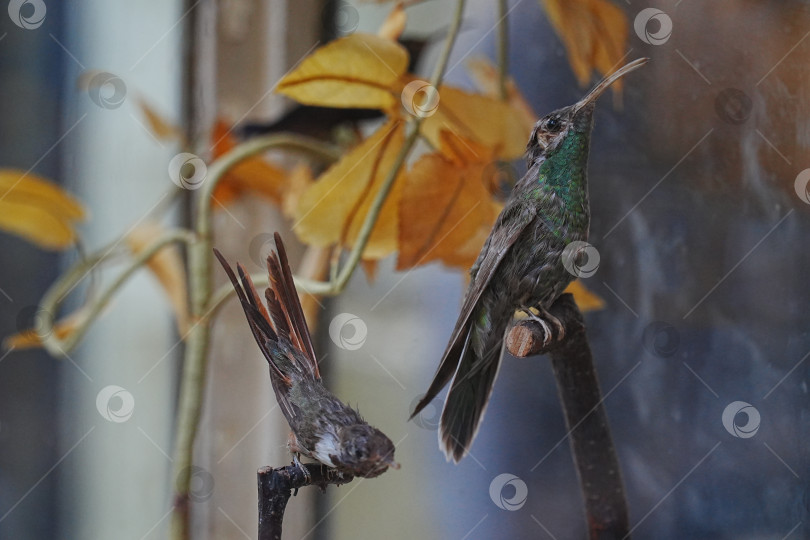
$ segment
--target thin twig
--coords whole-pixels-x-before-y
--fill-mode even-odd
[[[498,37],[497,46],[499,83],[498,87],[500,100],[506,101],[508,97],[508,91],[507,87],[509,68],[508,62],[509,46],[508,7],[508,0],[498,0]]]
[[[420,127],[425,117],[415,116],[409,120],[404,144],[395,158],[394,163],[384,180],[371,205],[344,266],[333,283],[327,294],[339,294],[345,287],[359,263],[385,201],[399,172],[420,134]],[[461,25],[464,8],[465,0],[458,0],[442,53],[431,78],[430,85],[436,89],[440,87],[450,56]],[[311,290],[307,290],[311,294],[316,293]],[[303,288],[307,289],[306,285],[302,284]]]
[[[193,243],[194,237],[189,230],[177,229],[167,232],[130,260],[126,267],[87,307],[87,312],[81,323],[64,339],[60,339],[54,331],[54,320],[64,297],[82,280],[88,275],[95,266],[116,253],[114,249],[105,247],[78,262],[50,286],[40,302],[37,320],[37,333],[45,349],[54,357],[62,357],[73,349],[112,298],[138,269],[145,265],[152,256],[169,244],[178,242]]]

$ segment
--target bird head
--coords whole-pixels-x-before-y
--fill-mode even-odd
[[[395,447],[391,440],[379,430],[367,424],[359,424],[342,428],[339,433],[340,441],[340,454],[339,459],[341,468],[352,472],[353,475],[370,478],[378,476],[390,468],[399,469],[400,465],[394,460]]]
[[[624,66],[601,81],[577,103],[554,111],[540,119],[535,125],[527,147],[527,155],[530,167],[538,158],[552,154],[561,143],[571,134],[589,134],[593,123],[593,113],[596,101],[614,82],[648,62],[648,58],[640,58]]]

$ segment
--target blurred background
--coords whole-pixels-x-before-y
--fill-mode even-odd
[[[625,483],[634,538],[777,539],[810,537],[808,514],[810,324],[807,238],[810,231],[810,98],[810,4],[800,1],[664,2],[616,2],[629,22],[626,60],[648,55],[652,62],[626,79],[621,100],[602,99],[597,110],[590,157],[591,243],[600,251],[600,269],[584,283],[606,303],[585,317]],[[91,216],[81,228],[82,243],[95,251],[161,208],[177,223],[188,219],[184,201],[168,201],[168,163],[182,147],[157,135],[142,113],[144,100],[167,121],[182,127],[187,142],[210,160],[210,133],[219,118],[245,137],[285,117],[295,104],[273,92],[278,80],[311,51],[337,36],[377,31],[392,5],[311,0],[226,0],[110,2],[10,1],[8,17],[0,17],[0,165],[50,178],[83,201]],[[382,261],[373,284],[359,270],[342,296],[323,300],[316,338],[328,384],[396,443],[401,470],[327,491],[304,490],[289,503],[285,525],[287,538],[585,538],[583,505],[548,359],[505,359],[485,421],[469,456],[458,465],[447,464],[437,446],[436,424],[441,404],[407,424],[408,414],[429,383],[456,319],[465,284],[463,272],[433,264],[398,273],[391,257]],[[141,271],[128,283],[69,358],[55,359],[39,349],[4,351],[0,355],[0,538],[166,538],[169,523],[172,443],[182,349],[167,301],[153,277]],[[192,506],[194,538],[256,538],[256,468],[287,463],[286,424],[275,406],[265,366],[237,307],[231,301],[214,323],[202,431],[196,445]],[[509,66],[516,83],[538,116],[575,101],[583,94],[543,3],[509,0]],[[76,250],[54,255],[5,232],[0,235],[0,336],[32,327],[43,292],[78,256]],[[215,215],[215,246],[255,270],[272,230],[280,230],[297,261],[303,251],[280,212],[255,197],[240,197]],[[470,0],[445,79],[451,85],[473,88],[464,59],[496,56],[496,3]],[[435,0],[407,7],[407,31],[416,75],[430,76],[456,4]],[[347,348],[329,336],[329,322],[348,312],[364,322],[363,346]],[[111,386],[119,387],[135,401],[127,421],[107,421],[96,399]],[[80,80],[97,71],[118,79],[102,101]],[[318,116],[290,126],[308,133],[323,129]],[[513,163],[514,176],[523,175],[525,164]]]

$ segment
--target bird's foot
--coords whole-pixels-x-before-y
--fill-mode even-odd
[[[536,307],[540,315],[536,314],[527,308],[523,310],[529,318],[540,324],[544,331],[544,346],[548,346],[555,337],[555,335],[552,331],[549,322],[553,326],[556,331],[556,339],[561,342],[565,336],[565,328],[563,324],[560,320],[545,309],[541,307]]]
[[[311,475],[307,468],[301,463],[298,452],[293,454],[293,464],[301,470],[304,475],[305,479],[307,485],[312,483]],[[297,495],[297,487],[294,494]]]

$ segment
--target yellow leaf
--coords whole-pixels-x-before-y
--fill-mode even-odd
[[[67,248],[76,241],[75,224],[85,218],[84,210],[78,201],[55,184],[33,174],[11,169],[0,169],[0,229],[20,236],[42,248],[55,250]]]
[[[378,260],[370,260],[362,259],[360,262],[366,277],[368,283],[372,284],[375,282],[378,270]]]
[[[230,170],[220,181],[215,188],[213,196],[214,202],[223,205],[227,204],[245,193],[262,195],[278,205],[282,202],[287,182],[287,175],[285,171],[269,163],[261,155],[244,160]],[[230,150],[237,144],[237,140],[231,133],[227,124],[221,121],[215,123],[212,135],[214,142],[212,154],[215,159]]]
[[[499,76],[497,68],[494,64],[484,57],[474,57],[466,62],[467,69],[480,92],[489,97],[499,98]],[[507,101],[518,113],[527,132],[531,132],[538,117],[511,77],[506,81]]]
[[[296,221],[292,227],[303,243],[324,247],[339,243],[347,247],[352,246],[375,197],[389,171],[404,141],[404,123],[396,119],[386,123],[325,172],[302,196],[296,212]],[[395,251],[397,246],[397,211],[401,187],[400,177],[394,183],[387,197],[363,255],[363,259],[380,259]]]
[[[594,20],[599,32],[600,39],[595,40],[594,47],[594,67],[601,75],[606,75],[615,70],[617,66],[626,53],[625,51],[628,33],[628,23],[622,10],[612,3],[604,1],[595,1],[591,3],[595,14]],[[620,95],[623,81],[619,79],[613,86],[614,95]]]
[[[7,337],[3,341],[3,348],[7,350],[15,349],[16,350],[42,347],[42,342],[35,328],[31,328]],[[86,320],[88,310],[83,307],[58,321],[53,324],[53,333],[58,339],[63,340],[67,338],[74,332],[76,328]]]
[[[456,165],[463,166],[473,163],[486,163],[491,161],[493,154],[491,150],[480,144],[465,139],[453,133],[442,130],[439,134],[439,149],[443,156],[447,158]]]
[[[185,336],[189,327],[189,314],[187,302],[187,292],[186,277],[182,258],[176,245],[169,245],[154,254],[146,263],[148,268],[158,280],[167,296],[175,316],[179,334]],[[126,242],[131,252],[136,255],[155,241],[163,234],[164,230],[161,225],[151,222],[144,222],[131,231],[126,238]]]
[[[587,85],[594,69],[606,76],[620,61],[625,54],[628,31],[628,23],[621,9],[608,0],[542,0],[550,22],[557,32],[566,48],[570,65],[581,86]],[[620,80],[612,86],[616,92],[620,91]]]
[[[147,122],[147,126],[152,133],[158,139],[163,140],[179,138],[181,134],[180,129],[169,121],[158,112],[142,98],[138,98],[137,103]]]
[[[277,91],[304,104],[331,107],[356,107],[390,109],[398,103],[399,95],[392,90],[407,69],[409,56],[404,47],[388,39],[373,35],[356,33],[336,40],[319,49],[302,61],[300,65],[279,82]]]
[[[286,188],[283,193],[282,212],[284,216],[293,219],[300,202],[302,196],[314,183],[311,170],[306,164],[297,164],[288,175],[286,183]]]
[[[407,16],[402,2],[398,2],[392,9],[386,18],[378,31],[378,36],[389,40],[396,41],[400,38],[405,28],[407,21]]]
[[[492,218],[488,223],[482,225],[465,241],[456,247],[455,257],[464,261],[470,261],[470,264],[460,265],[467,272],[478,256],[485,242],[491,231],[497,217],[503,208],[503,204],[496,201],[489,201]]]
[[[400,270],[433,261],[439,260],[448,265],[469,268],[474,261],[497,215],[497,207],[492,204],[489,179],[486,172],[487,159],[464,161],[463,154],[455,153],[464,146],[454,145],[455,149],[447,153],[448,142],[456,138],[441,136],[446,141],[442,152],[422,156],[407,173],[400,202],[399,253],[396,269]]]
[[[434,147],[440,147],[440,134],[443,129],[464,139],[478,143],[491,149],[497,157],[506,160],[515,159],[523,155],[530,132],[523,114],[502,101],[479,94],[472,94],[453,87],[444,86],[439,89],[439,104],[435,113],[427,117],[422,125],[422,132]]]
[[[581,280],[576,280],[571,282],[564,292],[573,294],[575,301],[582,312],[604,309],[605,303],[603,299],[585,287]]]

